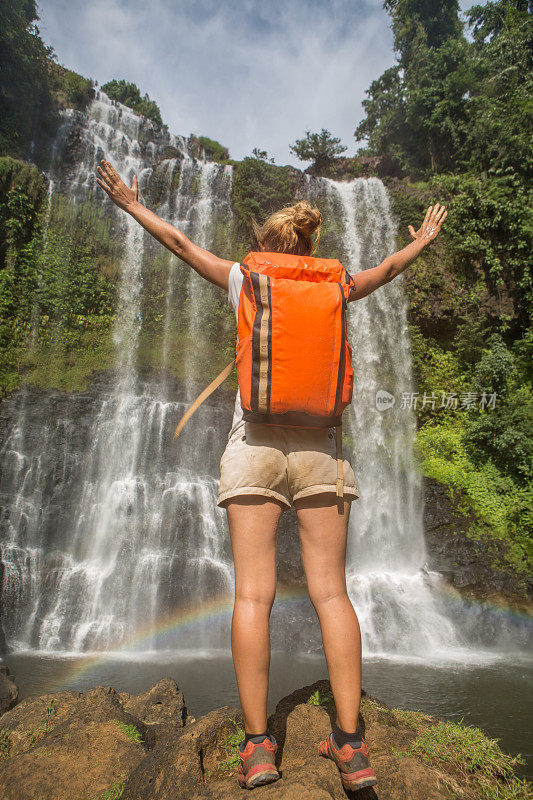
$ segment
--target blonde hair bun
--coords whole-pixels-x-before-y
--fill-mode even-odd
[[[292,207],[292,223],[296,231],[305,236],[309,236],[318,228],[321,223],[321,215],[317,207],[312,208],[307,201],[300,201]]]
[[[293,205],[285,207],[269,216],[262,226],[259,226],[252,217],[252,225],[258,241],[264,244],[269,251],[302,255],[312,255],[318,246],[320,235],[321,214],[317,207],[313,207],[306,201],[300,201]],[[316,231],[315,246],[313,250],[312,234]]]

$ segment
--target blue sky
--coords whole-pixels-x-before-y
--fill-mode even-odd
[[[204,134],[228,146],[231,156],[240,160],[256,147],[267,150],[277,163],[303,166],[289,151],[289,144],[302,137],[307,129],[318,132],[323,126],[342,139],[350,156],[358,149],[353,133],[364,112],[360,104],[371,81],[395,62],[389,17],[378,0],[229,0],[38,0],[41,37],[55,49],[60,63],[102,84],[113,78],[130,80],[157,102],[171,131],[177,134]],[[460,0],[463,11],[475,2]]]

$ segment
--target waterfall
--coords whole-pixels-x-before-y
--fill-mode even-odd
[[[348,305],[348,334],[352,349],[355,374],[353,399],[343,415],[343,426],[349,446],[360,495],[352,504],[347,552],[347,588],[360,620],[365,654],[444,655],[461,646],[454,626],[439,608],[432,589],[439,576],[432,576],[424,570],[426,554],[423,530],[423,503],[421,478],[412,457],[416,420],[409,398],[414,390],[407,320],[407,304],[401,275],[368,296]],[[329,214],[340,219],[344,230],[342,261],[351,275],[380,263],[395,250],[395,231],[386,188],[378,178],[359,178],[347,183],[318,178],[308,182],[307,192],[310,197],[326,199]],[[378,391],[385,391],[395,400],[384,409],[375,402]]]
[[[6,627],[12,646],[47,651],[81,651],[116,647],[128,642],[140,628],[151,629],[170,609],[194,607],[212,597],[232,591],[232,569],[223,530],[223,511],[216,507],[217,480],[214,465],[207,460],[215,433],[224,429],[223,414],[198,414],[200,443],[184,435],[178,462],[176,445],[172,446],[172,429],[186,405],[161,396],[158,387],[138,380],[136,360],[142,323],[140,302],[145,235],[130,215],[116,212],[109,200],[103,198],[120,227],[124,250],[114,331],[116,378],[107,395],[92,406],[92,424],[77,464],[71,464],[68,435],[75,426],[67,401],[62,418],[40,432],[37,447],[28,435],[24,396],[21,400],[19,418],[3,448],[4,478],[2,492],[12,500],[2,543],[2,558],[6,566],[3,589]],[[141,193],[149,188],[155,167],[171,178],[177,165],[177,158],[164,159],[164,149],[170,146],[181,155],[182,166],[178,196],[167,186],[166,212],[196,242],[210,247],[213,219],[229,214],[232,168],[190,159],[183,139],[169,136],[141,147],[142,119],[100,92],[84,116],[67,109],[54,146],[51,170],[55,187],[77,204],[95,191],[96,166],[102,157],[110,161],[129,186],[134,173],[138,175]],[[51,497],[44,497],[43,486],[50,485],[50,474],[57,474],[60,453],[68,466],[63,477],[79,487],[69,515],[56,527],[51,524]],[[82,133],[83,149],[72,171],[65,177],[60,158],[74,126]],[[187,643],[192,646],[219,646],[224,630],[193,632]],[[168,299],[162,359],[168,359],[171,303]],[[167,286],[172,295],[175,265],[169,264]],[[191,329],[197,322],[199,303],[192,301]]]
[[[165,295],[162,307],[159,369],[147,376],[137,365],[143,332],[142,306],[143,268],[150,257],[151,239],[129,215],[121,212],[98,190],[123,251],[114,331],[115,369],[75,397],[60,393],[41,395],[25,387],[4,403],[14,421],[2,445],[0,548],[5,569],[2,593],[5,632],[12,648],[57,652],[113,649],[135,643],[140,631],[153,632],[142,639],[142,650],[157,648],[157,628],[169,613],[184,613],[233,595],[233,567],[225,512],[216,506],[220,461],[233,411],[233,403],[205,403],[174,444],[173,428],[198,389],[190,377],[203,362],[196,342],[205,320],[205,311],[222,293],[166,251],[157,251]],[[355,371],[354,400],[345,413],[343,429],[361,495],[352,505],[347,556],[347,587],[362,624],[364,655],[432,656],[463,652],[461,638],[438,601],[438,577],[426,571],[421,480],[412,457],[416,415],[404,398],[414,391],[403,281],[402,276],[347,308]],[[51,152],[48,222],[54,192],[63,194],[75,205],[96,195],[96,165],[106,157],[130,186],[133,173],[138,175],[141,196],[151,193],[156,212],[203,247],[216,249],[231,226],[232,167],[191,158],[184,139],[158,130],[129,109],[100,92],[84,113],[66,109]],[[351,273],[376,265],[395,249],[395,232],[386,189],[378,178],[339,182],[306,176],[305,193],[324,207],[342,261]],[[320,629],[310,602],[273,606],[273,644],[303,652],[321,650]],[[180,649],[229,647],[228,617],[219,625],[206,622],[182,631],[172,645]],[[177,390],[168,368],[179,355],[184,377]],[[376,393],[382,390],[395,400],[387,409],[376,405]],[[73,130],[76,134],[76,158],[64,159]]]

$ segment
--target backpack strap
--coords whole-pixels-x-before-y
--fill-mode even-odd
[[[187,421],[210,394],[228,377],[232,370],[235,363],[235,359],[225,367],[222,371],[201,393],[195,400],[180,420],[176,428],[174,435],[174,440],[176,440]]]
[[[337,472],[336,493],[339,498],[343,498],[343,466],[342,443],[342,420],[341,423],[336,426],[336,448]]]

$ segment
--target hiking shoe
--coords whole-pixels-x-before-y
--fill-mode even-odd
[[[337,766],[340,772],[343,785],[345,789],[352,790],[373,786],[377,784],[377,778],[368,761],[369,751],[364,739],[359,748],[354,748],[347,742],[340,750],[336,748],[333,738],[333,732],[327,738],[319,744],[319,752],[321,756],[331,759]]]
[[[261,742],[256,743],[249,740],[243,751],[239,751],[240,761],[238,769],[238,780],[241,787],[249,789],[276,781],[281,777],[275,765],[275,754],[277,750],[277,743],[265,736]]]

